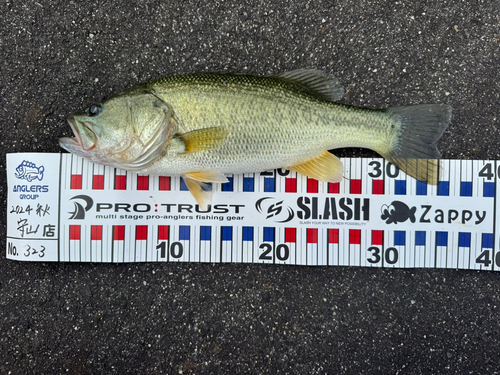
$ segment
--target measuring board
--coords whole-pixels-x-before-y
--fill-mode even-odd
[[[258,263],[320,266],[409,267],[500,270],[500,252],[497,237],[499,223],[496,202],[500,162],[481,160],[441,160],[442,175],[438,185],[428,185],[410,177],[382,158],[343,158],[344,178],[341,183],[325,183],[285,170],[228,176],[229,183],[214,186],[213,203],[204,211],[198,206],[180,177],[146,176],[92,163],[71,154],[16,153],[7,155],[8,194],[7,259],[29,261],[94,262],[215,262]]]

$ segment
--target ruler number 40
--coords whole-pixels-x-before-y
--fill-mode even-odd
[[[485,178],[487,180],[492,180],[495,176],[494,170],[492,167],[492,163],[488,163],[483,166],[483,168],[478,172],[478,176],[481,177]],[[497,171],[497,175],[500,176],[500,166],[499,166]]]
[[[476,263],[478,264],[482,264],[483,266],[489,268],[492,262],[492,261],[490,257],[491,256],[490,251],[492,250],[483,250],[476,259]],[[500,268],[500,252],[495,253],[495,265]]]

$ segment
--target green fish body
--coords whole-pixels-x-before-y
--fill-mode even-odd
[[[374,150],[409,174],[423,181],[436,184],[439,172],[436,160],[441,155],[435,145],[451,120],[451,107],[444,105],[421,105],[374,110],[351,107],[335,103],[343,94],[344,90],[337,81],[315,70],[299,70],[272,77],[223,74],[198,74],[169,77],[136,86],[99,105],[91,106],[85,114],[70,117],[69,121],[76,138],[61,138],[60,145],[69,151],[98,163],[147,174],[166,175],[181,175],[200,205],[206,206],[210,201],[210,193],[205,182],[226,182],[225,173],[259,172],[276,168],[290,169],[322,181],[337,182],[342,179],[342,164],[327,150],[344,147],[362,147]]]

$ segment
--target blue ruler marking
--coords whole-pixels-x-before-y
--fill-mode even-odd
[[[244,177],[243,180],[243,191],[246,192],[254,192],[254,178],[252,177]]]
[[[227,183],[221,184],[221,191],[228,192],[232,192],[234,189],[233,180],[234,182],[234,177],[227,177],[227,178],[229,181]]]

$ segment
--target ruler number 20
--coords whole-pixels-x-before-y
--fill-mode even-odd
[[[273,260],[273,258],[271,254],[273,250],[273,246],[269,243],[262,243],[258,248],[264,251],[259,255],[259,260]],[[276,246],[276,258],[281,261],[286,261],[289,257],[290,251],[288,246],[284,244],[279,244],[281,245]]]

